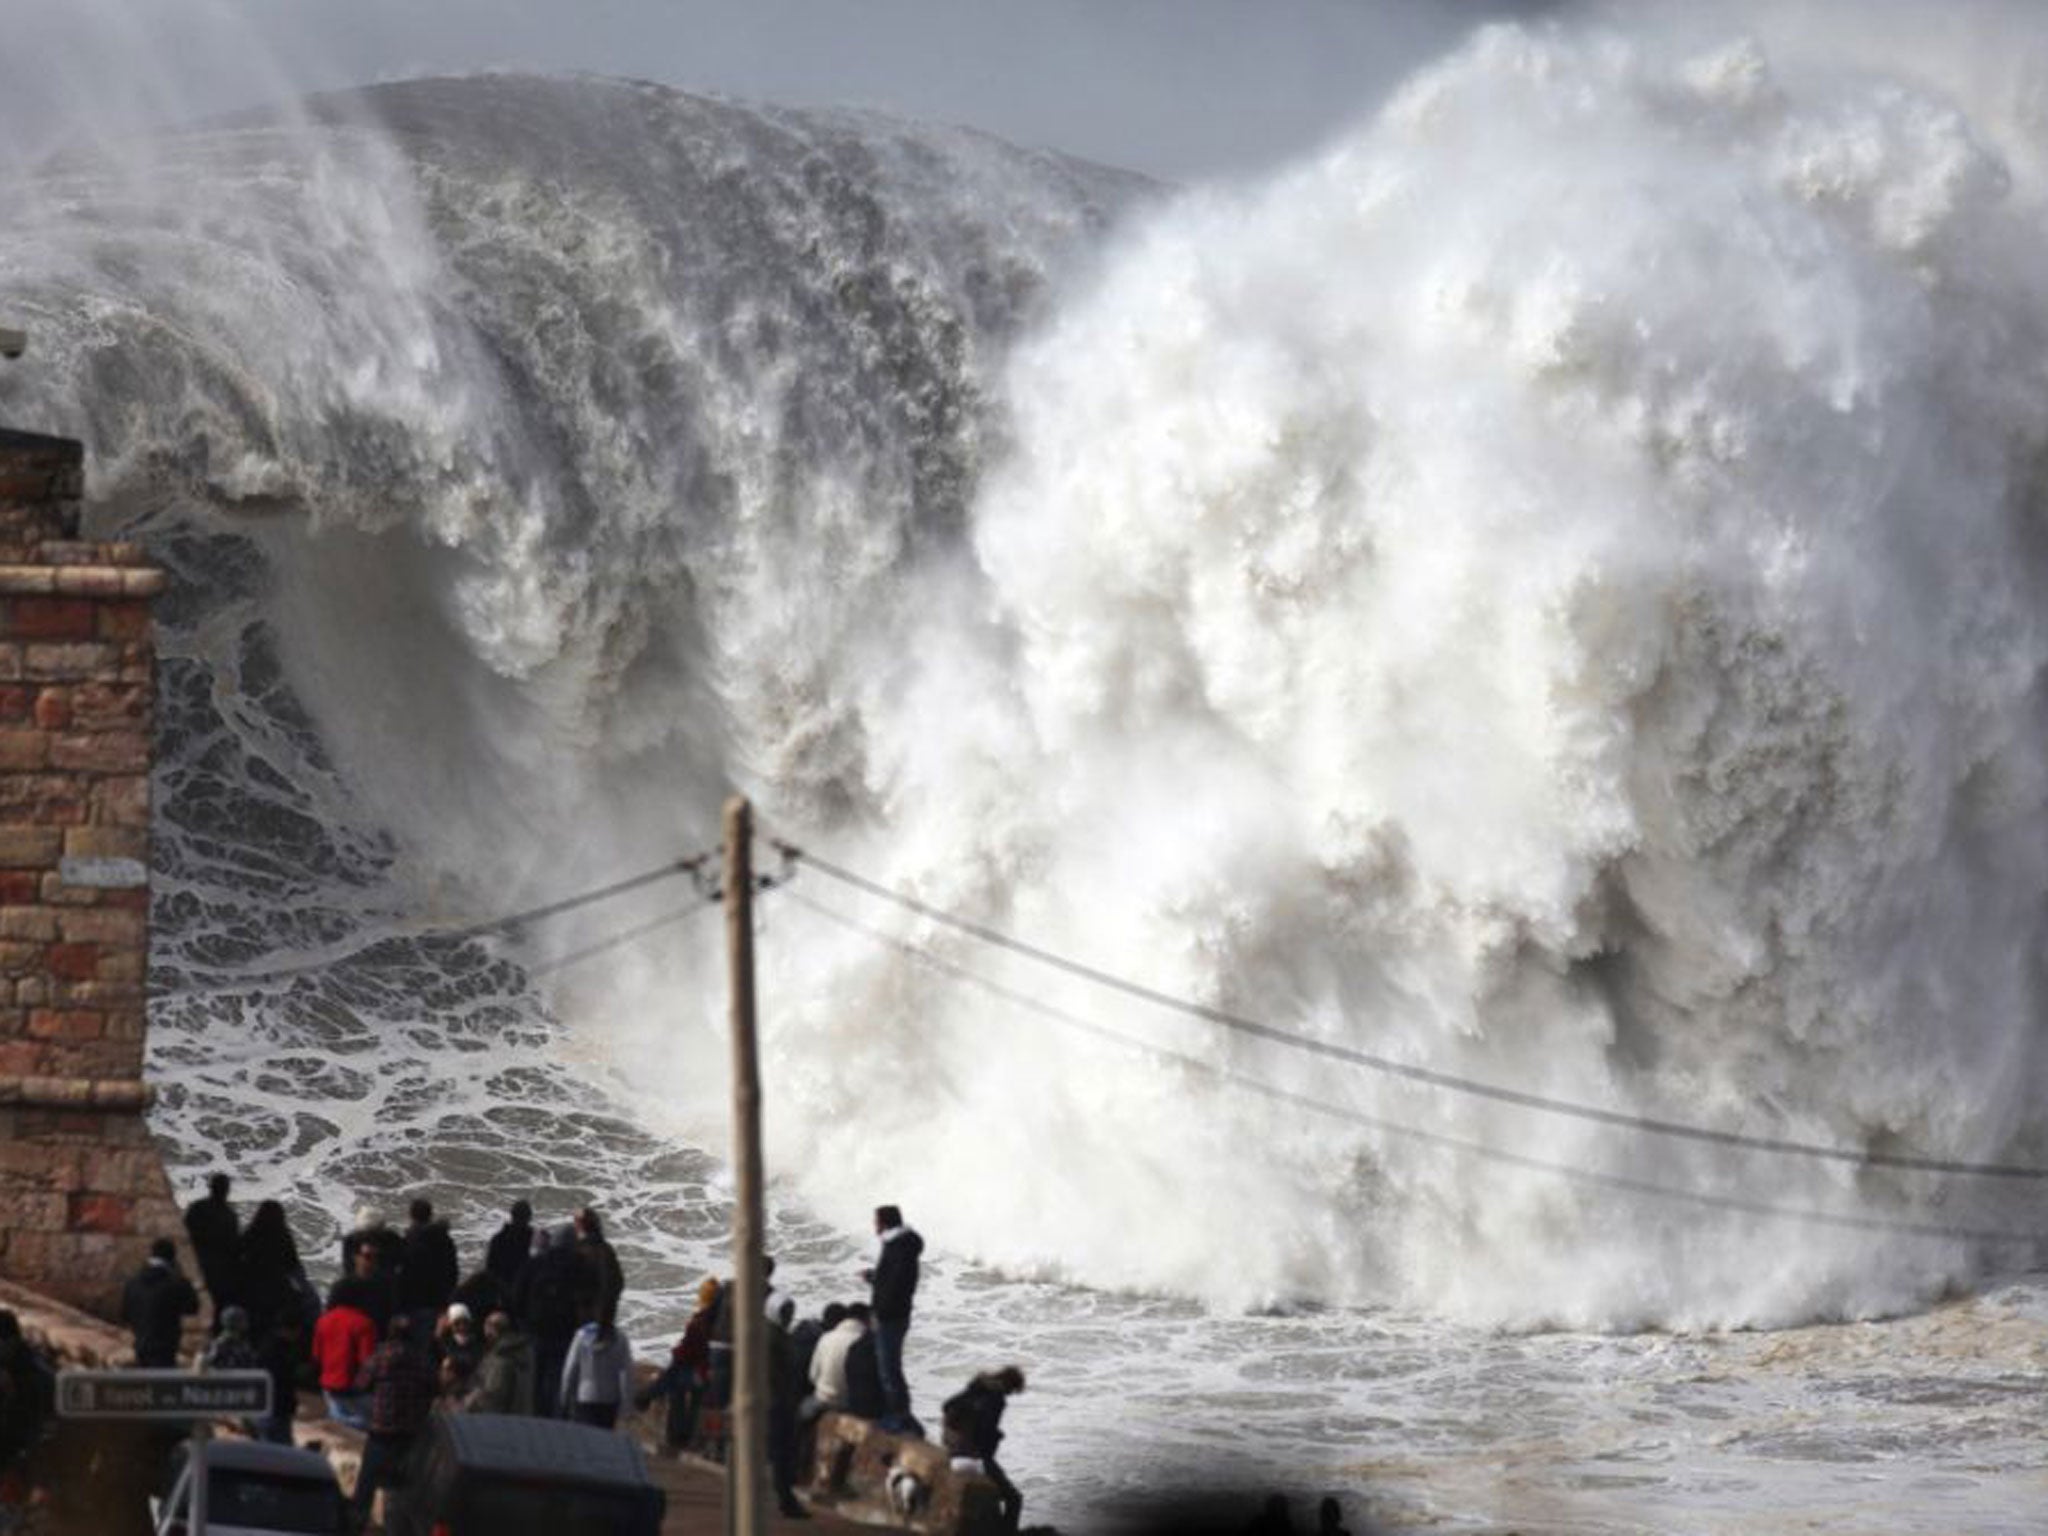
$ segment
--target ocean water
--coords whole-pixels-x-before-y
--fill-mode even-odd
[[[96,522],[144,537],[176,580],[163,605],[150,1063],[173,1167],[281,1198],[321,1263],[353,1207],[430,1194],[478,1244],[515,1194],[554,1218],[591,1199],[610,1213],[630,1270],[628,1332],[650,1352],[674,1334],[727,1226],[720,925],[686,878],[505,929],[476,927],[712,848],[723,795],[752,794],[769,829],[887,888],[1196,1007],[1192,1015],[1043,966],[798,863],[761,904],[763,1043],[778,1276],[809,1308],[856,1293],[867,1209],[897,1200],[933,1245],[911,1381],[927,1407],[976,1367],[1024,1364],[1009,1458],[1036,1511],[1078,1529],[1126,1523],[1152,1491],[1342,1493],[1377,1524],[1477,1530],[2023,1531],[2046,1506],[2043,1181],[1911,1169],[1899,1157],[2048,1168],[2041,930],[2047,875],[2041,467],[2048,441],[2038,68],[1889,21],[1832,52],[1795,24],[1729,10],[1486,29],[1316,156],[1258,183],[1179,190],[961,131],[717,102],[623,81],[493,76],[396,84],[48,161],[17,186],[0,244],[0,303],[36,351],[0,375],[0,416],[87,439]],[[1423,1083],[1359,1057],[1635,1119],[1631,1127]],[[1847,1160],[1657,1134],[1643,1120],[1844,1150]]]

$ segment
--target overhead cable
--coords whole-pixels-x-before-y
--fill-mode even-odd
[[[1407,1125],[1303,1095],[1081,1018],[1030,995],[999,984],[915,944],[872,927],[788,889],[780,897],[838,925],[898,951],[932,969],[1064,1026],[1190,1069],[1209,1078],[1330,1119],[1511,1166],[1637,1195],[1781,1221],[1951,1241],[2024,1246],[2048,1243],[2048,1235],[1825,1211],[1707,1193],[1521,1154],[1484,1143]]]
[[[1623,1128],[1746,1150],[1827,1160],[1858,1166],[2005,1179],[2048,1180],[2048,1168],[1961,1160],[1851,1148],[1736,1132],[1565,1100],[1475,1080],[1307,1036],[1155,989],[1025,942],[992,927],[926,903],[785,842],[773,842],[779,853],[838,881],[985,942],[1092,983],[1251,1036],[1410,1081],[1524,1108]]]
[[[345,953],[250,973],[219,972],[221,980],[173,989],[178,993],[235,991],[329,970],[356,960],[382,945],[401,942],[458,943],[510,930],[601,902],[679,875],[694,875],[716,856],[714,851],[692,855],[633,876],[564,898],[485,921],[454,928],[428,928],[383,933]]]

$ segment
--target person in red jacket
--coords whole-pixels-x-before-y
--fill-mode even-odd
[[[331,1305],[316,1324],[312,1341],[312,1355],[318,1367],[320,1385],[332,1419],[359,1430],[368,1427],[368,1393],[357,1388],[359,1374],[377,1346],[377,1328],[367,1313],[351,1304]]]

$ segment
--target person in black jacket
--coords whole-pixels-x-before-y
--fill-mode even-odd
[[[366,1204],[356,1210],[355,1227],[342,1237],[342,1276],[373,1275],[392,1292],[392,1305],[396,1304],[396,1287],[403,1254],[403,1240],[386,1222],[382,1214]],[[365,1249],[369,1250],[374,1267],[367,1271],[361,1266],[360,1255]]]
[[[946,1401],[942,1409],[942,1443],[951,1454],[980,1458],[986,1474],[996,1486],[1007,1531],[1018,1531],[1023,1497],[995,1459],[1004,1435],[1000,1424],[1009,1397],[1025,1389],[1024,1372],[1012,1365],[996,1371],[979,1374],[962,1391]]]
[[[213,1331],[219,1332],[221,1310],[239,1301],[237,1268],[240,1233],[239,1218],[228,1198],[231,1185],[228,1175],[217,1173],[209,1178],[208,1195],[191,1203],[183,1213],[186,1227],[213,1310]]]
[[[543,1417],[553,1417],[564,1361],[581,1319],[577,1295],[584,1271],[576,1246],[574,1228],[567,1224],[540,1233],[540,1245],[521,1275],[514,1294],[513,1311],[535,1344],[535,1413]]]
[[[488,1245],[484,1269],[510,1293],[532,1253],[534,1234],[531,1206],[525,1199],[514,1201],[510,1208],[508,1221],[491,1239]]]
[[[11,1310],[0,1309],[0,1475],[6,1474],[40,1441],[54,1409],[55,1373],[25,1338],[17,1315]]]
[[[624,1286],[623,1272],[615,1250],[604,1237],[600,1218],[594,1209],[585,1206],[574,1218],[578,1252],[584,1265],[584,1276],[578,1299],[584,1320],[609,1324],[615,1321]]]
[[[910,1324],[923,1244],[921,1236],[904,1224],[900,1210],[892,1204],[876,1208],[875,1228],[881,1244],[876,1264],[862,1274],[871,1284],[872,1331],[885,1404],[881,1427],[894,1432],[910,1431],[916,1426],[902,1363],[903,1344]]]
[[[430,1338],[436,1322],[449,1304],[460,1279],[458,1255],[445,1221],[435,1219],[432,1202],[418,1197],[410,1205],[410,1222],[403,1235],[398,1281],[400,1310],[413,1316],[412,1332],[416,1338]]]
[[[797,1409],[808,1388],[807,1377],[799,1373],[791,1330],[794,1321],[795,1301],[785,1297],[770,1309],[766,1337],[769,1371],[769,1399],[767,1419],[768,1453],[772,1482],[780,1511],[788,1519],[808,1519],[809,1511],[795,1495],[794,1485],[799,1443]]]
[[[879,1370],[877,1335],[870,1307],[863,1303],[855,1303],[847,1308],[846,1315],[862,1324],[866,1331],[847,1348],[845,1360],[846,1396],[840,1410],[852,1416],[872,1421],[883,1420],[887,1411],[884,1383]]]
[[[303,1267],[282,1206],[277,1200],[262,1201],[239,1241],[237,1266],[240,1303],[249,1314],[251,1338],[265,1338],[282,1315],[298,1312]]]
[[[175,1244],[167,1237],[152,1242],[150,1259],[139,1273],[129,1280],[124,1290],[122,1313],[124,1322],[133,1332],[137,1366],[147,1368],[170,1368],[176,1365],[183,1318],[199,1313],[199,1299],[192,1285],[177,1269]]]

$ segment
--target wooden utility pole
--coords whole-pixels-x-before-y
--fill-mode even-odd
[[[730,1019],[735,1187],[732,1239],[735,1268],[734,1367],[727,1488],[727,1529],[736,1536],[761,1536],[765,1532],[768,1493],[767,1438],[768,1379],[763,1252],[764,1214],[760,1087],[757,1062],[752,907],[752,808],[744,796],[733,796],[723,808],[724,884],[730,975]]]

